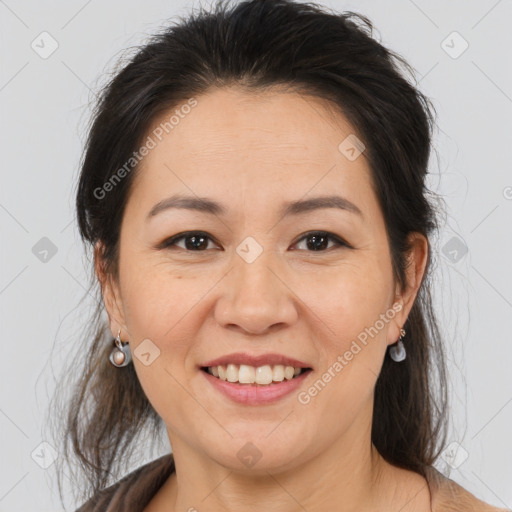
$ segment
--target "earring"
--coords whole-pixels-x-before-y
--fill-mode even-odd
[[[395,345],[389,347],[389,354],[392,360],[396,362],[400,362],[406,359],[406,350],[403,344],[402,339],[404,335],[405,337],[406,332],[402,327],[400,330],[400,336]]]
[[[132,360],[128,342],[125,343],[121,341],[120,336],[120,329],[114,342],[115,346],[111,353],[109,357],[110,362],[116,367],[124,367],[128,365]]]

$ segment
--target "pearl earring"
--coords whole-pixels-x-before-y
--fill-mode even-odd
[[[406,350],[403,344],[402,339],[404,335],[405,337],[406,332],[402,327],[400,330],[400,336],[395,345],[389,347],[389,354],[392,360],[396,362],[400,362],[406,359]]]
[[[128,342],[122,342],[120,338],[120,329],[116,338],[114,341],[115,346],[110,354],[109,359],[112,364],[116,367],[124,367],[128,365],[132,360]]]

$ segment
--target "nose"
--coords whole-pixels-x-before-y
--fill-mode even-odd
[[[222,281],[223,290],[215,308],[215,318],[220,326],[232,329],[237,329],[247,334],[261,334],[291,325],[297,321],[298,316],[296,304],[296,298],[277,269],[278,267],[269,255],[264,251],[252,264],[247,262],[242,258],[235,255],[233,268]]]

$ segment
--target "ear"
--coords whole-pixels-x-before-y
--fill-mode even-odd
[[[116,337],[119,330],[121,330],[121,339],[126,339],[127,331],[123,311],[121,294],[118,283],[112,274],[107,272],[105,261],[103,256],[104,252],[104,245],[100,242],[96,242],[94,250],[94,263],[95,273],[101,286],[103,300],[109,319],[109,325],[113,336]]]
[[[400,304],[402,307],[392,320],[393,324],[388,331],[388,344],[394,344],[398,339],[400,335],[400,330],[406,322],[424,278],[429,256],[429,246],[427,238],[419,232],[413,232],[408,237],[410,249],[406,257],[406,266],[405,270],[406,284],[402,290],[398,283],[395,292],[395,303]]]

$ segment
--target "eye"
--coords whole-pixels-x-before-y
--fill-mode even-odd
[[[203,232],[194,232],[190,231],[192,232],[187,232],[176,235],[166,240],[160,244],[160,248],[168,248],[172,246],[177,246],[177,242],[184,240],[186,245],[184,247],[180,246],[179,247],[189,251],[200,252],[206,250],[208,247],[208,240],[212,241],[213,239],[207,234]]]
[[[178,234],[172,237],[167,239],[160,244],[159,248],[164,249],[176,246],[189,251],[196,252],[201,252],[210,248],[207,243],[214,240],[207,233],[198,231],[191,231]],[[325,252],[325,250],[334,247],[332,246],[328,247],[329,241],[333,242],[334,246],[350,248],[350,245],[339,237],[331,233],[323,231],[315,231],[304,234],[294,246],[305,240],[310,242],[305,244],[309,252]],[[179,246],[177,242],[184,241],[184,246]]]
[[[301,238],[300,238],[298,243],[304,240],[308,240],[311,242],[306,243],[306,247],[312,250],[308,252],[324,252],[328,245],[329,241],[333,241],[335,246],[350,247],[346,242],[339,237],[331,233],[323,231],[315,231],[307,233]]]

